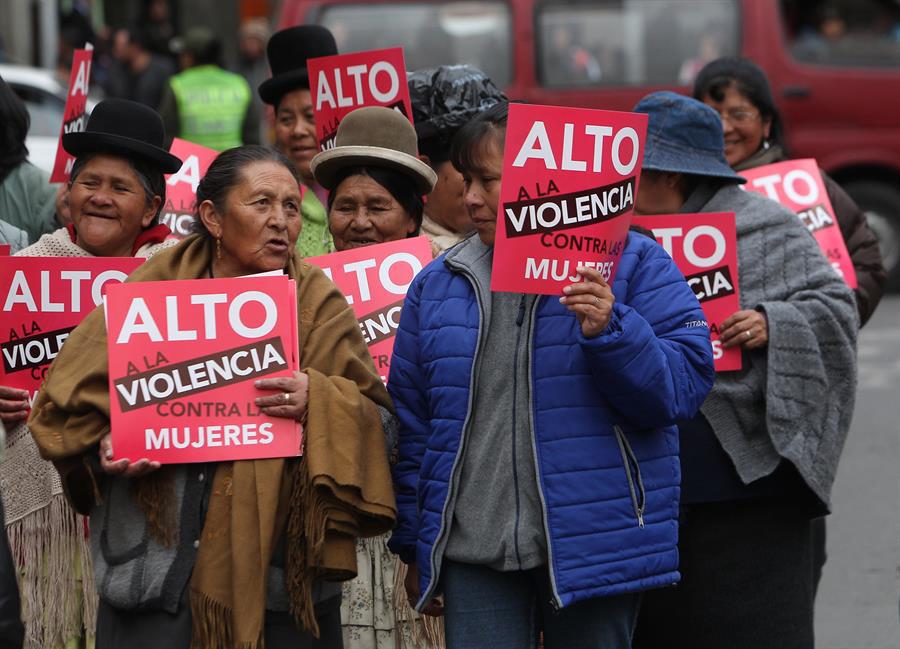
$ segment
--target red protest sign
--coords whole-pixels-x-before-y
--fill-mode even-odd
[[[309,263],[319,266],[335,283],[345,295],[357,318],[377,370],[383,381],[387,382],[394,339],[399,322],[401,307],[408,288],[416,274],[432,260],[431,246],[426,236],[412,238],[354,249],[306,259]]]
[[[9,244],[0,244],[0,256],[7,256],[11,254],[11,245]]]
[[[2,300],[2,326],[0,330],[0,348],[3,358],[0,374],[0,385],[28,390],[32,402],[47,370],[70,333],[101,301],[109,282],[121,282],[143,262],[143,258],[91,257],[12,257],[0,257],[0,296]]]
[[[368,106],[382,106],[397,109],[412,122],[412,113],[402,48],[390,48],[309,59],[308,64],[310,86],[313,103],[318,145],[323,151],[334,147],[334,141],[339,123],[349,113],[358,108]]]
[[[87,120],[86,110],[93,49],[89,44],[86,49],[75,49],[69,84],[55,162],[50,182],[67,182],[75,159],[62,148],[62,136],[67,133],[85,131]]]
[[[721,345],[719,334],[723,321],[740,309],[736,226],[734,213],[702,213],[698,214],[685,214],[640,216],[634,217],[634,223],[650,230],[672,258],[685,277],[702,307],[709,326],[716,371],[733,371],[742,369],[742,354],[740,348],[724,349]]]
[[[164,464],[298,456],[301,451],[301,429],[298,421],[261,414],[253,399],[272,393],[255,389],[254,379],[289,376],[298,368],[297,351],[296,284],[284,276],[129,283],[110,288],[106,301],[108,339],[111,427],[116,458],[147,458]]]
[[[800,159],[776,163],[742,171],[741,173],[748,181],[744,188],[767,196],[795,212],[803,224],[814,236],[824,254],[835,270],[853,290],[857,287],[856,274],[819,169],[815,159]]]
[[[576,267],[584,265],[599,269],[611,282],[627,235],[638,186],[648,116],[641,114],[533,105],[511,104],[509,111],[493,261],[491,290],[498,291],[559,295],[563,286],[577,280]]]
[[[200,181],[219,152],[201,145],[175,138],[170,148],[170,152],[183,161],[182,167],[175,173],[166,175],[166,202],[160,216],[161,222],[169,227],[174,237],[180,239],[189,235],[194,221],[197,188]]]

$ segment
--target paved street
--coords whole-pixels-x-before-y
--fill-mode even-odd
[[[898,598],[900,594],[900,295],[884,300],[873,319],[862,332],[859,347],[859,365],[860,377],[853,428],[846,444],[833,492],[833,513],[828,522],[828,561],[826,565],[817,604],[817,649],[900,649],[900,625],[898,621]]]

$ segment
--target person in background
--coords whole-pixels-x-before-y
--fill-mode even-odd
[[[421,231],[430,238],[435,257],[461,241],[474,230],[464,202],[464,183],[461,175],[450,162],[450,152],[452,140],[457,131],[477,114],[507,98],[482,71],[467,65],[451,65],[413,71],[408,74],[408,82],[420,158],[434,170],[438,179],[434,189],[428,197]]]
[[[399,521],[388,546],[410,567],[405,591],[419,612],[444,614],[448,649],[533,648],[540,630],[546,649],[629,648],[641,591],[677,582],[677,508],[679,487],[676,421],[696,414],[714,380],[708,329],[696,298],[667,253],[651,237],[629,232],[612,286],[595,269],[578,267],[579,280],[553,296],[490,292],[490,285],[508,108],[505,101],[481,113],[457,132],[450,158],[465,179],[466,203],[477,232],[418,273],[405,297],[387,384],[400,420],[398,461],[394,467]],[[443,592],[443,606],[434,597]]]
[[[147,258],[178,243],[166,240],[170,230],[157,222],[165,199],[165,174],[179,170],[182,161],[159,148],[164,140],[162,121],[152,108],[126,100],[110,99],[96,104],[84,132],[63,135],[64,150],[76,156],[70,179],[69,202],[73,223],[50,234],[43,235],[36,243],[17,253],[21,256],[46,257],[131,256]],[[20,583],[26,626],[26,649],[59,649],[72,643],[92,642],[95,633],[96,597],[84,519],[67,506],[59,476],[50,463],[42,460],[25,420],[28,414],[30,396],[27,391],[0,385],[0,419],[10,428],[6,460],[0,467],[0,483],[6,514],[6,528],[15,556],[22,557]]]
[[[266,45],[270,36],[268,25],[264,18],[252,18],[243,22],[240,28],[238,60],[236,72],[242,75],[247,81],[251,89],[256,89],[269,75],[269,70],[266,58]],[[266,107],[257,93],[252,93],[252,100],[255,105],[255,112],[260,116],[259,123],[259,143],[270,143],[269,130],[269,124],[270,120],[265,118],[266,112]]]
[[[436,173],[417,157],[416,134],[409,120],[395,110],[379,107],[356,109],[343,119],[337,131],[334,148],[318,154],[311,162],[311,168],[319,184],[328,190],[328,219],[336,250],[343,251],[418,236],[423,217],[423,197],[431,191],[436,181]],[[358,577],[344,584],[341,612],[345,649],[424,649],[435,645],[427,640],[427,626],[402,614],[395,609],[396,557],[386,548],[387,536],[360,540],[357,544]]]
[[[748,58],[727,57],[711,62],[698,75],[692,95],[717,111],[722,118],[726,157],[733,169],[739,171],[786,160],[785,137],[781,117],[775,105],[769,82],[763,70]],[[887,278],[877,239],[869,227],[864,213],[834,179],[820,169],[827,195],[834,211],[856,274],[858,285],[854,290],[861,328],[870,319],[883,295]],[[826,558],[826,525],[824,517],[812,522],[813,552],[813,586],[817,590]]]
[[[0,221],[4,221],[10,226],[27,234],[28,244],[36,241],[41,235],[53,232],[59,228],[56,210],[57,196],[60,190],[59,186],[49,183],[49,175],[29,162],[26,139],[30,124],[30,116],[25,105],[6,82],[0,77]],[[7,229],[7,236],[11,236],[13,241],[21,243],[21,234]]]
[[[246,144],[259,144],[259,119],[252,101],[250,88],[243,78],[220,67],[221,40],[207,27],[191,28],[176,44],[182,71],[171,77],[159,109],[169,137],[178,137],[220,151]]]
[[[175,71],[170,60],[154,53],[148,47],[148,40],[142,29],[117,29],[113,36],[112,53],[114,62],[108,76],[106,91],[108,96],[132,100],[146,105],[154,109],[160,105],[169,80]]]
[[[178,32],[173,18],[169,0],[142,0],[143,8],[140,15],[139,23],[145,31],[147,39],[146,43],[149,50],[157,55],[167,58],[172,58],[172,53],[170,47],[171,42]]]
[[[275,112],[275,147],[291,160],[302,183],[302,205],[303,227],[297,245],[303,257],[323,255],[335,250],[328,229],[327,215],[324,204],[327,200],[327,193],[316,181],[310,167],[311,160],[319,151],[317,140],[307,64],[309,58],[334,55],[338,53],[333,35],[326,28],[315,25],[304,25],[282,30],[273,35],[267,46],[267,58],[273,75],[259,86],[259,95],[263,102],[272,106]]]
[[[723,348],[742,350],[743,369],[719,374],[700,412],[679,422],[681,468],[680,585],[644,593],[633,648],[683,647],[749,649],[768,647],[813,648],[813,595],[810,532],[810,519],[828,511],[831,488],[852,415],[856,384],[856,343],[858,318],[852,292],[835,272],[795,214],[762,195],[740,190],[743,179],[729,167],[723,147],[722,123],[715,111],[699,101],[669,91],[645,96],[633,110],[649,115],[640,184],[635,207],[637,214],[734,213],[736,218],[740,309],[722,322],[718,330]]]

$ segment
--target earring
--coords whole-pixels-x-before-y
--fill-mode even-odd
[[[216,256],[217,260],[221,261],[221,240],[220,238],[216,238]]]

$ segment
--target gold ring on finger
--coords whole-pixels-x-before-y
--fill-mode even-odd
[[[288,405],[290,402],[290,393],[284,392],[283,395],[283,400],[285,405]]]
[[[752,334],[750,330],[746,330],[748,331],[745,331],[745,335],[748,340],[752,338]]]

